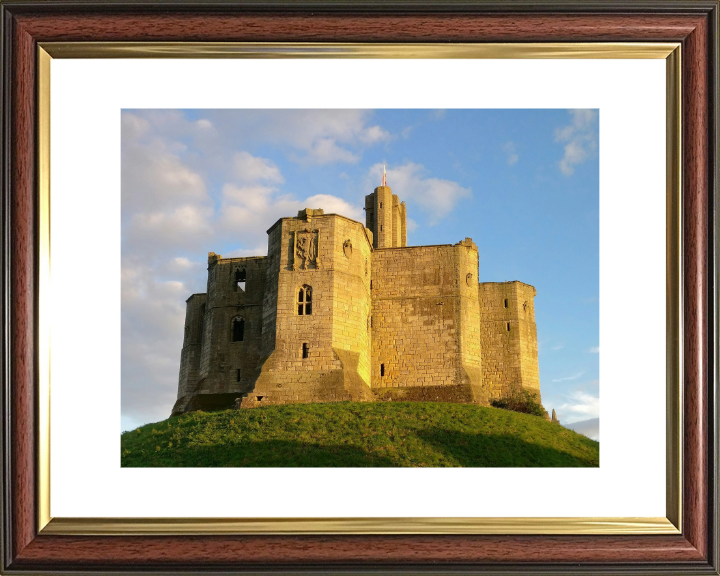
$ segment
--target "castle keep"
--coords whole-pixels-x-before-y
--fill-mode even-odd
[[[209,253],[207,293],[191,295],[187,303],[178,392],[173,414],[190,411],[304,402],[402,400],[462,402],[484,404],[522,387],[540,397],[534,305],[535,288],[522,282],[478,283],[478,248],[469,237],[454,245],[407,247],[406,208],[388,186],[380,186],[365,198],[366,224],[318,209],[302,209],[295,218],[281,218],[268,231],[268,256],[228,259]]]

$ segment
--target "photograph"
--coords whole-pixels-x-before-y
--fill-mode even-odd
[[[121,114],[121,429],[121,467],[599,467],[599,109],[122,109]]]

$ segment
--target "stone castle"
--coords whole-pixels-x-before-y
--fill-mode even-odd
[[[462,402],[485,405],[520,388],[533,392],[540,401],[536,327],[534,311],[535,288],[519,281],[478,283],[478,248],[469,237],[455,245],[407,246],[405,203],[384,184],[365,197],[366,224],[318,209],[302,209],[296,217],[281,218],[268,231],[268,255],[260,257],[228,258],[209,253],[207,293],[191,295],[187,303],[177,400],[171,413],[290,403],[393,400]]]

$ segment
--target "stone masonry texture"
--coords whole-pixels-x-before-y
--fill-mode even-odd
[[[483,404],[523,388],[540,396],[534,304],[535,288],[522,282],[478,283],[478,248],[469,237],[453,245],[407,247],[407,210],[388,186],[381,186],[365,197],[366,225],[319,209],[304,208],[296,217],[281,218],[268,231],[268,256],[232,259],[209,253],[207,292],[188,297],[177,399],[172,413],[277,404],[343,401],[442,401]]]

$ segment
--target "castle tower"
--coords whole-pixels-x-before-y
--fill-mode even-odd
[[[385,176],[383,176],[383,185],[375,188],[373,193],[365,197],[366,227],[373,232],[373,248],[382,248],[403,247],[407,246],[407,232],[405,203],[399,201],[398,195],[393,195],[391,188],[387,186]]]
[[[263,306],[262,354],[265,359],[253,389],[242,398],[242,408],[293,402],[357,401],[372,400],[370,384],[370,317],[371,243],[362,224],[336,214],[324,214],[324,210],[305,208],[294,218],[281,218],[268,231],[268,288]]]
[[[534,393],[540,402],[540,391],[537,349],[537,333],[534,310],[534,299],[537,290],[532,286],[518,281],[499,283],[487,282],[478,284],[480,312],[480,334],[483,362],[483,386],[492,400],[511,393],[513,389],[522,388]]]

